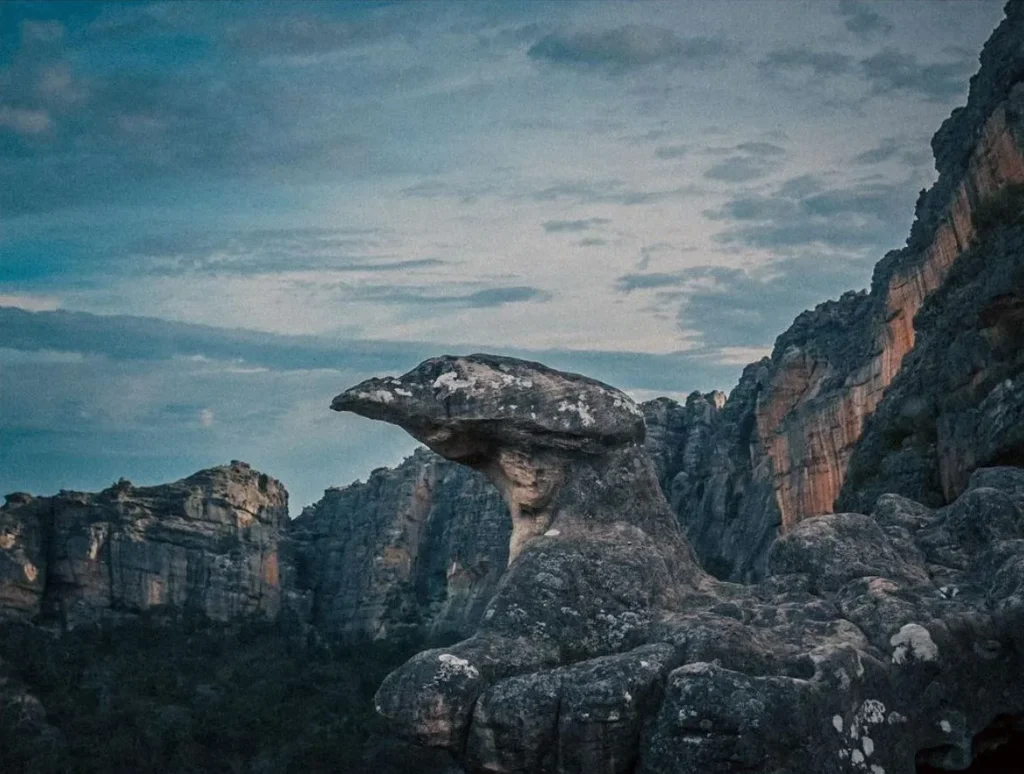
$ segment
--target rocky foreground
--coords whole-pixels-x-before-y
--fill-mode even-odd
[[[398,732],[421,745],[447,750],[469,772],[866,772],[998,771],[998,761],[1024,760],[1024,399],[1024,5],[1014,0],[985,49],[966,106],[955,111],[932,140],[939,180],[921,196],[908,244],[881,259],[868,292],[849,293],[803,314],[779,337],[771,357],[747,366],[731,395],[693,393],[682,405],[664,398],[640,405],[608,385],[532,363],[487,355],[433,358],[403,376],[371,380],[338,396],[332,407],[399,424],[427,446],[403,463],[326,496],[289,522],[284,486],[238,462],[162,486],[137,488],[125,480],[100,493],[13,494],[0,510],[0,617],[7,625],[68,632],[166,610],[224,623],[261,621],[305,637],[387,642],[450,636],[457,644],[420,653],[384,681],[376,703]],[[47,711],[10,664],[0,663],[0,728],[10,718],[47,736]]]

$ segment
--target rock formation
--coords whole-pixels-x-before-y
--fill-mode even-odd
[[[871,517],[849,512],[808,519],[794,526],[772,547],[768,580],[756,587],[718,582],[701,571],[658,485],[657,469],[641,443],[642,427],[629,432],[637,407],[606,385],[520,361],[480,355],[430,360],[398,379],[371,380],[336,397],[333,408],[371,415],[408,428],[436,450],[486,472],[503,492],[513,517],[512,560],[474,635],[450,647],[423,652],[389,677],[378,692],[378,709],[417,743],[449,749],[469,771],[732,772],[740,768],[801,772],[910,770],[916,758],[946,768],[971,762],[974,738],[999,716],[1024,714],[1024,686],[998,680],[1024,667],[1024,469],[978,469],[957,502],[936,511],[891,494],[881,498]]]
[[[282,568],[277,549],[282,530],[288,521],[287,494],[279,482],[240,463],[200,472],[172,484],[154,487],[135,487],[125,480],[98,494],[63,492],[53,497],[9,496],[0,513],[0,610],[5,616],[29,619],[40,615],[55,618],[69,627],[111,616],[165,606],[198,612],[213,620],[249,617],[277,618],[282,602]]]

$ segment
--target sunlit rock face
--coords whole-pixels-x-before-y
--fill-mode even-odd
[[[813,330],[804,340],[788,341],[793,331],[783,334],[773,356],[774,372],[757,402],[758,430],[773,469],[773,481],[784,531],[806,516],[831,512],[843,485],[854,449],[863,434],[866,419],[875,411],[918,337],[913,320],[929,295],[942,286],[958,258],[975,240],[974,216],[976,208],[1008,186],[1024,182],[1024,161],[1016,137],[1020,121],[1018,104],[1024,92],[1015,89],[986,120],[929,242],[921,248],[909,247],[889,255],[877,268],[871,295],[847,297],[849,324],[845,346],[824,346]],[[824,319],[832,310],[821,307],[813,314]]]
[[[1024,84],[1021,6],[1014,2],[1007,7],[1007,18],[985,46],[966,106],[955,111],[932,140],[939,180],[918,200],[916,221],[906,247],[889,253],[876,267],[870,292],[848,293],[799,316],[777,341],[770,359],[749,367],[715,420],[699,485],[665,489],[702,562],[722,578],[749,582],[764,576],[770,542],[809,516],[832,512],[842,492],[841,508],[870,509],[870,501],[851,500],[849,492],[859,489],[876,496],[888,486],[937,505],[955,498],[976,466],[1015,460],[1012,397],[1017,391],[1014,361],[1019,320],[1019,277],[1007,268],[1016,247],[1005,233],[997,243],[978,233],[978,223],[991,220],[991,204],[1024,182]],[[879,478],[867,458],[879,458],[879,442],[861,443],[868,422],[926,333],[922,326],[937,327],[936,319],[977,332],[959,339],[950,373],[917,380],[918,396],[942,395],[952,407],[932,423],[937,452],[920,461],[923,435],[906,454],[888,460],[886,473]],[[921,321],[930,297],[942,291],[953,278],[959,288],[984,286],[985,306],[945,310],[946,300],[933,305],[932,322]],[[844,489],[856,449],[862,447],[856,483]],[[977,410],[984,430],[974,431],[965,404]],[[932,345],[937,370],[942,350],[954,337]],[[907,405],[902,411],[916,415],[933,409]],[[701,536],[714,533],[720,548]],[[864,489],[860,483],[868,478],[879,483]],[[1000,278],[986,276],[1002,265]]]
[[[436,361],[429,361],[392,384],[418,397],[404,405],[380,396],[371,404],[348,402],[348,395],[368,392],[367,383],[345,393],[333,405],[371,413],[384,403],[388,421],[443,440],[435,446],[487,472],[513,448],[525,469],[555,469],[544,495],[544,531],[521,542],[472,635],[451,646],[422,652],[387,678],[377,695],[377,708],[400,733],[423,745],[447,749],[471,772],[733,772],[740,767],[793,772],[846,771],[850,766],[887,771],[911,771],[917,751],[944,745],[969,761],[973,737],[999,715],[1024,704],[1024,685],[1004,686],[999,676],[1024,667],[1020,638],[1024,628],[1024,471],[1012,467],[979,470],[957,502],[937,510],[888,494],[870,516],[853,513],[827,515],[796,522],[768,553],[768,579],[755,587],[719,582],[701,572],[658,483],[672,467],[687,468],[685,449],[703,449],[721,403],[713,396],[693,397],[681,415],[669,401],[645,407],[658,436],[680,440],[685,452],[653,459],[638,438],[576,448],[544,438],[563,400],[575,403],[575,376],[543,370],[561,400],[544,402],[500,383],[486,385],[486,411],[468,400],[465,416],[438,380]],[[459,373],[472,372],[478,359],[529,380],[534,365],[479,355],[443,361]],[[494,432],[491,416],[510,412],[508,401],[536,408],[512,435]],[[491,474],[509,502],[510,518],[521,496],[500,471]]]
[[[0,512],[2,563],[0,593],[7,610],[27,619],[39,615],[57,619],[70,627],[115,615],[135,613],[159,606],[190,611],[221,621],[239,617],[277,618],[281,608],[283,580],[277,543],[288,520],[287,494],[280,483],[240,462],[201,472],[172,484],[138,488],[124,481],[98,494],[64,492],[53,497],[11,499]]]

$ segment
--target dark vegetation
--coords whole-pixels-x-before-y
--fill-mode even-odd
[[[372,706],[372,696],[386,673],[430,643],[413,642],[343,646],[286,634],[269,625],[221,626],[199,621],[166,620],[151,616],[141,620],[80,630],[59,636],[34,627],[6,625],[0,628],[0,665],[42,703],[46,717],[42,734],[15,709],[0,677],[0,772],[102,774],[117,772],[259,772],[263,774],[319,772],[444,772],[447,759],[391,739]]]

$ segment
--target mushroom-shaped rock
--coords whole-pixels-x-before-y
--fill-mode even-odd
[[[399,425],[440,455],[483,471],[502,493],[512,511],[513,533],[510,544],[510,563],[528,541],[550,529],[553,516],[551,504],[558,493],[573,477],[570,470],[643,442],[645,429],[643,414],[631,398],[615,388],[583,376],[557,371],[538,363],[484,354],[461,357],[445,356],[427,360],[403,376],[370,379],[338,395],[331,404],[334,410],[351,412]]]
[[[484,471],[507,499],[513,521],[509,567],[474,637],[440,651],[421,654],[387,678],[378,695],[377,708],[408,735],[425,744],[463,750],[476,701],[499,679],[631,651],[648,643],[667,611],[676,609],[706,581],[659,486],[655,466],[643,448],[644,420],[635,403],[621,391],[586,377],[559,372],[536,363],[486,355],[432,358],[401,377],[369,380],[335,398],[332,407],[395,423],[442,455]]]
[[[642,442],[644,435],[644,415],[631,398],[613,387],[580,375],[560,372],[538,363],[484,354],[463,357],[445,356],[429,359],[401,377],[372,378],[336,396],[331,407],[399,425],[440,455],[479,468],[500,449],[514,449],[525,452],[548,449],[601,455],[622,444]]]

